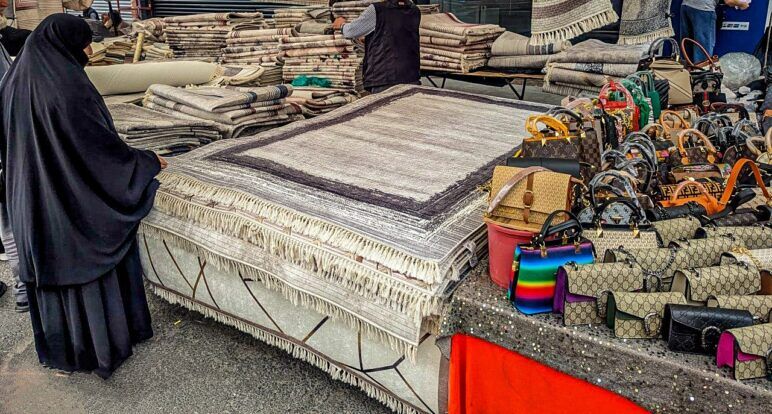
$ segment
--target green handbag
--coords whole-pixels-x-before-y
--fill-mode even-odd
[[[661,97],[655,86],[655,81],[653,73],[650,71],[640,71],[632,74],[642,80],[644,84],[644,92],[651,102],[651,109],[654,119],[658,120],[660,116],[662,108],[661,107]]]

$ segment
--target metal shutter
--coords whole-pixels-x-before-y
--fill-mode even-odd
[[[159,17],[228,11],[260,11],[268,17],[272,15],[274,9],[279,8],[290,7],[291,5],[278,3],[264,3],[247,0],[153,0],[154,16]]]

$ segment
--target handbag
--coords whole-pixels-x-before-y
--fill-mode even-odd
[[[638,121],[635,130],[638,130],[645,125],[654,121],[651,107],[652,105],[650,100],[646,95],[644,91],[645,85],[641,79],[635,76],[631,75],[619,81],[629,92],[638,111]]]
[[[683,165],[704,164],[714,164],[717,160],[717,156],[718,152],[716,148],[704,134],[697,130],[692,128],[681,131],[679,135],[678,140],[678,152],[680,158],[672,158]],[[694,137],[703,145],[687,146],[689,142]]]
[[[657,79],[663,79],[668,81],[669,87],[667,105],[661,106],[664,108],[671,105],[688,104],[693,102],[693,97],[691,77],[689,72],[680,61],[678,42],[671,38],[661,38],[654,41],[650,46],[647,57],[639,65],[639,69],[647,69],[651,71]],[[655,53],[666,41],[671,43],[671,56],[667,57],[658,57]]]
[[[597,209],[593,225],[594,229],[587,229],[584,234],[585,238],[592,242],[595,249],[596,258],[603,258],[607,250],[620,247],[629,248],[658,248],[657,234],[651,230],[651,226],[644,214],[637,205],[625,199],[610,199],[605,202]]]
[[[611,292],[608,298],[606,321],[608,327],[612,329],[616,338],[625,339],[652,339],[660,336],[665,307],[666,304],[685,304],[685,299],[681,293],[673,292]]]
[[[699,217],[707,215],[707,211],[705,207],[693,201],[690,201],[682,205],[669,207],[663,207],[659,204],[652,209],[646,209],[646,215],[650,222],[656,224],[661,221],[666,221],[674,219],[692,217]]]
[[[746,248],[753,250],[772,248],[772,228],[762,225],[755,225],[753,226],[719,227],[709,226],[700,227],[695,234],[695,238],[717,237],[721,236],[732,237],[744,244]]]
[[[662,334],[671,351],[688,353],[705,354],[715,353],[721,333],[728,329],[750,326],[753,324],[753,317],[748,311],[728,309],[710,308],[698,306],[667,304],[664,311]]]
[[[664,247],[669,246],[671,242],[684,239],[691,239],[695,237],[696,231],[700,228],[701,224],[699,220],[691,216],[659,221],[652,223],[655,233],[657,234],[659,246]]]
[[[670,198],[659,202],[661,206],[665,208],[685,205],[691,202],[697,203],[703,207],[708,215],[717,213],[723,209],[723,207],[715,197],[711,195],[701,183],[696,181],[682,181],[674,190]],[[696,191],[695,195],[688,197],[681,197],[681,192],[688,188]]]
[[[652,123],[644,126],[640,132],[646,134],[652,142],[656,151],[656,157],[659,163],[667,163],[667,159],[669,158],[671,149],[675,149],[675,143],[667,138],[665,128],[662,124],[656,123]]]
[[[722,152],[735,143],[729,141],[735,137],[731,132],[733,130],[733,126],[728,116],[714,113],[709,113],[698,118],[697,122],[692,125],[693,128],[703,133],[718,151]],[[728,130],[730,133],[726,133]]]
[[[750,120],[750,116],[747,110],[743,105],[739,104],[732,104],[721,102],[715,102],[710,105],[710,110],[713,112],[725,115],[729,117],[733,124],[735,124],[741,120]]]
[[[660,248],[628,249],[621,248],[609,249],[604,257],[604,262],[624,262],[631,263],[643,270],[646,277],[646,291],[670,291],[671,282],[675,272],[680,269],[684,269],[716,266],[720,262],[722,253],[737,247],[745,247],[742,243],[727,237],[715,237],[708,239],[671,242],[669,247]]]
[[[657,79],[655,75],[654,86],[656,91],[660,98],[660,108],[663,110],[668,107],[669,103],[669,99],[670,83],[667,79]]]
[[[715,307],[729,309],[746,310],[752,314],[754,321],[769,322],[772,315],[772,295],[713,295],[707,300],[707,307]]]
[[[563,314],[563,322],[565,326],[571,326],[589,324],[600,324],[604,322],[606,311],[607,295],[612,291],[632,292],[644,290],[644,276],[642,272],[629,264],[623,263],[594,263],[581,266],[571,263],[560,267],[557,273],[556,291],[553,306],[553,313]]]
[[[579,159],[580,163],[585,163],[582,167],[584,180],[589,181],[596,172],[600,171],[600,158],[603,146],[602,140],[597,132],[593,122],[585,120],[581,115],[574,111],[561,107],[553,107],[546,114],[558,119],[567,126],[571,134],[579,137]]]
[[[506,165],[510,167],[514,167],[522,169],[530,167],[542,167],[548,170],[559,173],[566,174],[577,179],[581,179],[580,164],[578,161],[569,159],[553,158],[548,158],[530,157],[526,158],[520,157],[511,157],[506,160]]]
[[[767,377],[772,378],[772,324],[767,323],[759,325],[730,329],[721,334],[718,344],[716,362],[719,368],[727,366],[733,368],[735,380],[743,380]]]
[[[679,165],[671,168],[667,176],[667,182],[677,184],[686,180],[699,180],[703,185],[706,180],[712,180],[723,181],[725,177],[729,174],[730,170],[726,169],[730,166],[723,164],[696,164],[692,165]]]
[[[721,85],[723,77],[717,58],[713,58],[700,43],[690,38],[683,38],[681,42],[681,49],[690,71],[692,89],[694,98],[693,102],[706,112],[710,111],[710,105],[714,102],[720,102]],[[705,54],[706,60],[695,64],[690,59],[686,49],[687,42],[697,47]]]
[[[548,158],[557,158],[578,160],[580,152],[580,138],[571,136],[567,126],[554,117],[543,115],[535,115],[529,117],[526,122],[526,129],[532,135],[522,141],[522,157],[527,158],[533,157]],[[545,128],[538,128],[542,124]]]
[[[770,128],[764,136],[763,139],[763,144],[765,148],[764,152],[757,150],[759,154],[755,159],[758,163],[767,164],[772,164],[772,128]],[[757,148],[755,145],[760,139],[750,138],[748,146],[753,148]]]
[[[718,203],[722,208],[728,205],[736,189],[738,181],[745,168],[749,167],[757,186],[761,191],[766,201],[766,206],[772,206],[772,196],[768,191],[758,166],[752,161],[748,159],[740,159],[733,167],[726,182],[724,192],[718,202]]]
[[[730,252],[724,253],[722,256],[721,264],[744,263],[759,268],[761,289],[758,293],[760,295],[772,295],[772,269],[772,249],[764,249],[750,250],[742,248],[738,248]]]
[[[656,194],[654,194],[655,201],[669,200],[675,194],[677,198],[681,198],[685,199],[695,197],[700,195],[699,190],[695,187],[688,187],[682,188],[680,192],[675,192],[679,185],[680,184],[665,184],[657,186]],[[724,186],[720,183],[712,181],[700,182],[700,183],[710,195],[717,199],[718,199],[724,194]]]
[[[759,271],[754,265],[741,262],[736,264],[714,266],[710,267],[678,270],[674,275],[671,291],[683,293],[688,303],[693,304],[705,305],[710,295],[748,295],[758,293],[761,288],[761,283]]]
[[[629,90],[619,83],[612,80],[601,88],[598,98],[598,104],[601,109],[610,115],[617,116],[622,122],[624,129],[621,133],[621,136],[626,136],[629,132],[638,130],[640,126],[640,109],[635,105],[633,97]],[[622,94],[623,100],[612,100],[613,96]]]
[[[578,218],[581,224],[587,226],[596,224],[596,211],[602,205],[597,199],[602,198],[608,199],[613,196],[618,201],[625,200],[630,200],[634,207],[642,211],[642,207],[636,197],[635,179],[628,173],[621,171],[610,170],[596,174],[588,184],[589,202],[578,214]],[[630,218],[633,213],[621,210],[629,209],[629,205],[618,205],[616,209],[609,209],[608,214],[614,214],[618,216]],[[612,183],[617,183],[621,184],[621,189],[611,184],[604,182],[608,179],[612,179]],[[612,217],[608,216],[607,218],[610,222],[619,221]],[[598,197],[599,190],[605,190],[605,193]]]
[[[728,227],[751,226],[761,222],[769,221],[772,217],[772,212],[768,206],[760,206],[756,209],[743,209],[739,210],[734,213],[718,218],[708,217],[711,219],[705,224],[718,227]]]
[[[675,111],[669,110],[662,110],[659,120],[660,125],[664,128],[664,135],[675,144],[677,144],[679,136],[682,131],[690,128],[690,124],[684,119],[682,115]]]
[[[592,244],[582,237],[582,228],[575,216],[569,212],[558,210],[549,215],[541,229],[529,245],[519,245],[515,251],[512,282],[509,292],[509,297],[515,307],[521,312],[527,315],[550,312],[554,301],[554,292],[557,272],[559,267],[569,262],[580,264],[588,264],[594,261]],[[559,215],[565,215],[570,218],[562,223],[553,225],[552,221]]]
[[[496,166],[494,170],[489,197],[489,206],[483,220],[503,227],[517,230],[538,231],[552,212],[558,210],[567,210],[571,208],[572,190],[571,176],[564,174],[552,172],[542,167],[529,167],[524,169],[502,166]]]
[[[658,119],[663,108],[661,102],[662,99],[656,87],[656,83],[654,75],[651,71],[639,71],[631,75],[640,79],[643,84],[643,90],[648,102],[651,106],[651,116],[647,123],[651,123]]]

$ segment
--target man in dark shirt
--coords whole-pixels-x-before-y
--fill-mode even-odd
[[[334,28],[342,30],[343,36],[350,39],[365,37],[365,55],[363,67],[364,88],[372,93],[377,93],[399,84],[420,84],[420,55],[419,30],[421,15],[414,3],[409,0],[386,0],[386,1],[369,5],[358,18],[349,23],[345,23],[345,19],[339,17],[334,24]]]

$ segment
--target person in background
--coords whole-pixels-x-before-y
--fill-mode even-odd
[[[152,208],[158,183],[155,177],[167,162],[152,152],[130,148],[119,137],[104,101],[85,73],[88,58],[85,51],[92,41],[92,32],[84,19],[63,13],[47,16],[31,34],[21,55],[16,59],[0,85],[0,160],[3,166],[6,204],[18,252],[20,277],[27,287],[30,316],[38,359],[44,366],[63,371],[92,371],[105,379],[132,354],[134,345],[153,336],[151,320],[144,289],[136,235],[139,224]]]
[[[6,18],[0,15],[0,42],[10,56],[17,56],[21,50],[30,34],[31,34],[31,31],[24,29],[18,29],[10,26]]]
[[[681,38],[690,38],[701,44],[712,57],[716,41],[717,19],[717,8],[721,2],[729,7],[733,7],[744,10],[750,6],[751,0],[683,0],[680,11],[680,34]],[[703,61],[707,59],[703,52],[697,48],[693,48],[692,45],[687,45],[687,52],[691,60],[695,63]]]
[[[100,21],[100,17],[98,12],[92,7],[89,7],[82,11],[82,17],[86,19],[98,21]]]
[[[342,30],[343,36],[349,39],[365,37],[365,56],[363,66],[364,88],[371,93],[378,93],[398,84],[420,84],[420,55],[419,28],[421,16],[419,9],[409,0],[386,0],[386,1],[369,5],[358,18],[347,24],[344,18],[337,18],[333,25],[334,30]]]

